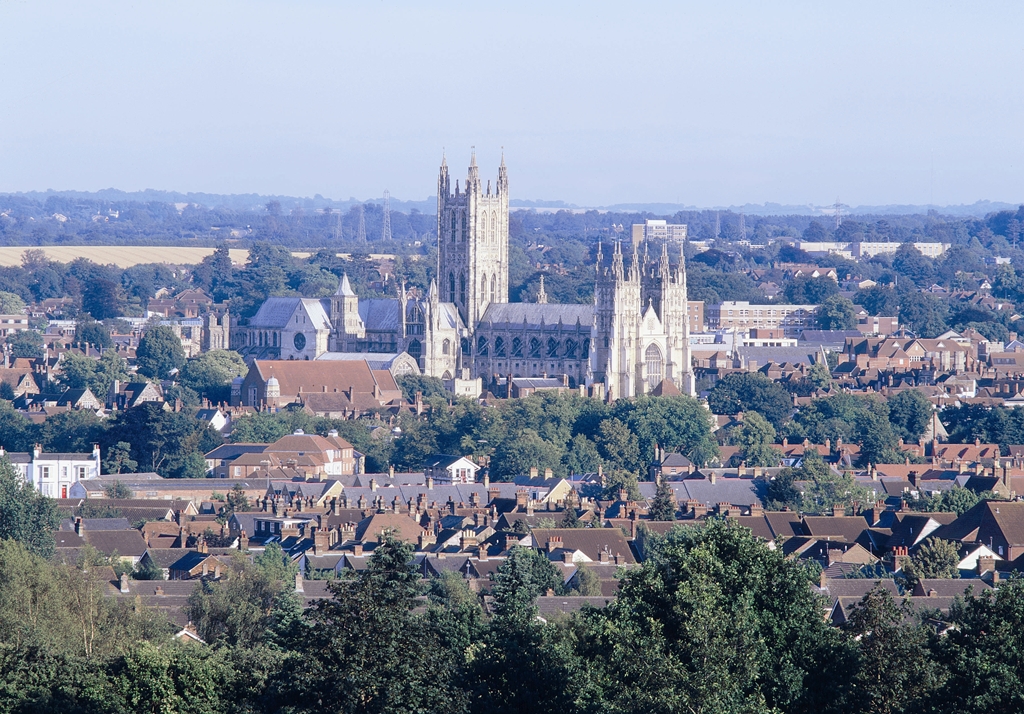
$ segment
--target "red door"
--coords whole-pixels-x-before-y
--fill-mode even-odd
[[[68,498],[67,491],[67,487],[66,485],[61,487],[61,497],[62,499],[66,499]]]

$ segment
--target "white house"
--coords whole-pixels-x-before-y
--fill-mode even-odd
[[[31,452],[6,452],[0,446],[0,458],[6,456],[27,482],[43,495],[56,498],[68,498],[71,487],[80,481],[99,477],[101,470],[100,448],[96,444],[91,453],[44,453],[38,443]]]
[[[476,473],[480,467],[469,459],[461,456],[445,455],[431,455],[424,461],[424,476],[437,484],[467,484],[476,482]]]

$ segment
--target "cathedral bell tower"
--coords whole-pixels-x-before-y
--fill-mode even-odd
[[[330,316],[333,330],[331,351],[348,352],[358,351],[358,341],[365,338],[365,326],[359,312],[358,297],[351,287],[346,273],[342,278],[336,291],[331,297],[331,312]]]
[[[446,160],[442,159],[438,184],[438,278],[441,302],[455,303],[466,327],[472,332],[489,303],[508,303],[508,184],[506,167],[502,156],[494,192],[489,180],[485,188],[479,177],[474,151],[472,155],[464,190],[460,190],[458,179],[452,192]]]

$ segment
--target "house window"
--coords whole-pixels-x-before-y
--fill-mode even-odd
[[[48,466],[40,467],[40,475],[42,479],[50,479],[50,469]]]

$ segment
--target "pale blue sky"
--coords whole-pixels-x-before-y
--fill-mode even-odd
[[[493,176],[504,145],[514,197],[560,199],[583,205],[665,201],[705,206],[766,202],[871,204],[1024,200],[1023,3],[811,2],[473,2],[154,1],[0,0],[0,191],[119,188],[369,198],[389,188],[393,196],[412,200],[434,194],[442,146],[459,177],[475,144],[484,176]]]

